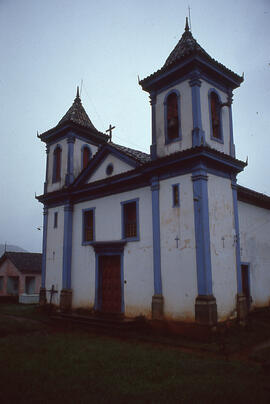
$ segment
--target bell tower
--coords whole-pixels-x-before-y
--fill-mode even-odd
[[[152,136],[151,155],[153,159],[187,149],[203,145],[208,146],[233,157],[235,156],[232,122],[232,91],[240,85],[243,79],[210,56],[197,42],[193,37],[186,18],[185,30],[181,38],[165,62],[161,69],[139,82],[142,88],[149,93],[152,112]]]

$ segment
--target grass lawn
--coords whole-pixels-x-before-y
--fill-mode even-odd
[[[11,326],[11,332],[0,338],[0,403],[104,403],[246,403],[270,403],[270,389],[269,376],[263,373],[259,364],[248,362],[232,361],[191,353],[186,353],[176,348],[155,345],[97,335],[80,331],[60,331],[45,330],[42,322],[38,330],[38,322],[30,319],[32,310],[23,306],[28,313],[29,320],[19,321],[13,319],[16,329],[27,326],[23,333],[15,333]],[[2,313],[7,311],[0,308],[0,325],[4,319],[12,321],[12,318],[3,317]]]

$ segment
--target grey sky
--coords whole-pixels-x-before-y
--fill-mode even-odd
[[[0,243],[17,244],[31,251],[41,251],[42,232],[36,229],[42,225],[42,207],[33,196],[42,193],[45,174],[45,147],[36,137],[37,130],[41,133],[55,126],[71,105],[75,96],[76,88],[83,79],[82,102],[90,118],[98,130],[105,131],[110,123],[116,126],[113,141],[148,152],[151,138],[150,117],[150,108],[147,94],[138,86],[137,75],[143,78],[160,68],[182,35],[189,4],[191,8],[192,33],[202,47],[214,58],[239,74],[245,73],[245,82],[235,91],[233,108],[234,130],[237,157],[244,160],[249,156],[249,166],[238,178],[238,183],[270,195],[269,171],[270,141],[270,115],[269,111],[270,81],[270,0],[229,0],[225,1],[193,0],[186,1],[132,0],[87,0],[0,0],[0,45],[1,53],[0,76],[0,113],[1,131],[0,166],[1,174]]]

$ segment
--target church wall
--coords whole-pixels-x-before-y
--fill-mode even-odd
[[[92,158],[95,155],[98,149],[97,147],[83,140],[76,138],[74,145],[74,159],[73,157],[74,165],[74,177],[75,179],[82,170],[82,146],[84,145],[88,145],[90,148],[92,154]]]
[[[205,133],[205,139],[207,144],[211,147],[223,153],[230,154],[230,128],[229,107],[221,107],[221,116],[223,139],[224,143],[211,139],[210,114],[209,99],[209,90],[212,89],[216,90],[220,98],[220,101],[223,103],[227,102],[227,94],[219,89],[216,88],[212,85],[203,80],[202,81],[200,91],[201,107],[202,127]]]
[[[52,192],[59,189],[63,187],[65,183],[65,176],[67,172],[67,159],[68,147],[67,140],[63,139],[51,145],[50,146],[49,154],[48,169],[48,175],[47,192]],[[56,145],[60,145],[62,149],[61,158],[61,180],[62,181],[53,183],[52,181],[53,173],[53,155]]]
[[[124,248],[123,264],[124,276],[124,293],[125,315],[130,316],[144,315],[150,317],[151,315],[151,301],[153,293],[153,266],[152,259],[153,255],[152,244],[152,224],[151,201],[151,192],[149,187],[139,189],[82,203],[74,205],[73,228],[72,273],[73,307],[93,307],[95,296],[95,253],[92,245],[82,245],[82,210],[88,208],[95,208],[95,241],[117,241],[122,239],[122,221],[121,202],[130,200],[135,198],[139,198],[139,241],[128,242]]]
[[[218,314],[218,320],[224,320],[233,314],[236,306],[237,282],[235,243],[235,234],[234,215],[232,191],[230,180],[209,174],[208,179],[209,220],[211,251],[212,277],[213,283],[213,294],[216,298]]]
[[[121,160],[113,155],[108,155],[103,162],[99,165],[97,169],[90,178],[88,182],[88,183],[100,180],[108,177],[111,175],[107,175],[106,170],[108,164],[112,164],[113,166],[113,175],[116,175],[127,171],[133,169],[130,165]]]
[[[190,174],[168,179],[160,182],[160,220],[161,242],[161,257],[162,279],[164,302],[164,311],[165,315],[168,319],[193,321],[195,316],[194,307],[195,300],[197,293],[196,256],[193,203],[193,186]],[[180,207],[173,207],[172,188],[173,184],[179,184],[180,194]],[[176,238],[179,238],[177,249],[177,242]]]
[[[265,209],[246,203],[239,201],[238,204],[239,217],[240,235],[240,242],[241,262],[249,264],[250,278],[250,285],[253,307],[268,306],[270,303],[270,244],[269,240],[270,228],[270,210]]]
[[[62,205],[60,207],[48,209],[47,241],[46,258],[46,289],[50,290],[53,284],[58,293],[54,294],[53,301],[54,304],[59,304],[60,292],[62,288],[62,278],[63,256],[63,245],[64,223],[64,209]],[[56,211],[58,214],[58,222],[57,228],[54,228],[54,214]],[[49,295],[47,295],[47,299],[49,299]]]
[[[192,147],[192,135],[191,135],[193,126],[192,115],[192,107],[191,88],[188,82],[184,81],[164,91],[157,95],[156,108],[156,129],[157,155],[160,157],[179,151]],[[180,114],[181,126],[182,140],[169,143],[170,144],[165,144],[165,132],[164,109],[164,101],[168,93],[173,89],[179,91],[180,95]]]

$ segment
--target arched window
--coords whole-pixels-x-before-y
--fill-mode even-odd
[[[52,181],[55,182],[57,182],[61,180],[61,155],[62,151],[60,146],[58,144],[54,150],[53,157],[53,177]]]
[[[212,136],[213,138],[222,140],[221,130],[220,107],[220,101],[218,96],[217,93],[212,91],[210,94],[210,102],[211,116]]]
[[[179,104],[179,94],[177,94],[175,90],[169,94],[165,100],[165,125],[166,141],[169,142],[180,138],[180,127]]]
[[[82,148],[82,169],[84,169],[87,165],[91,157],[91,150],[89,146],[88,145],[84,145]]]

